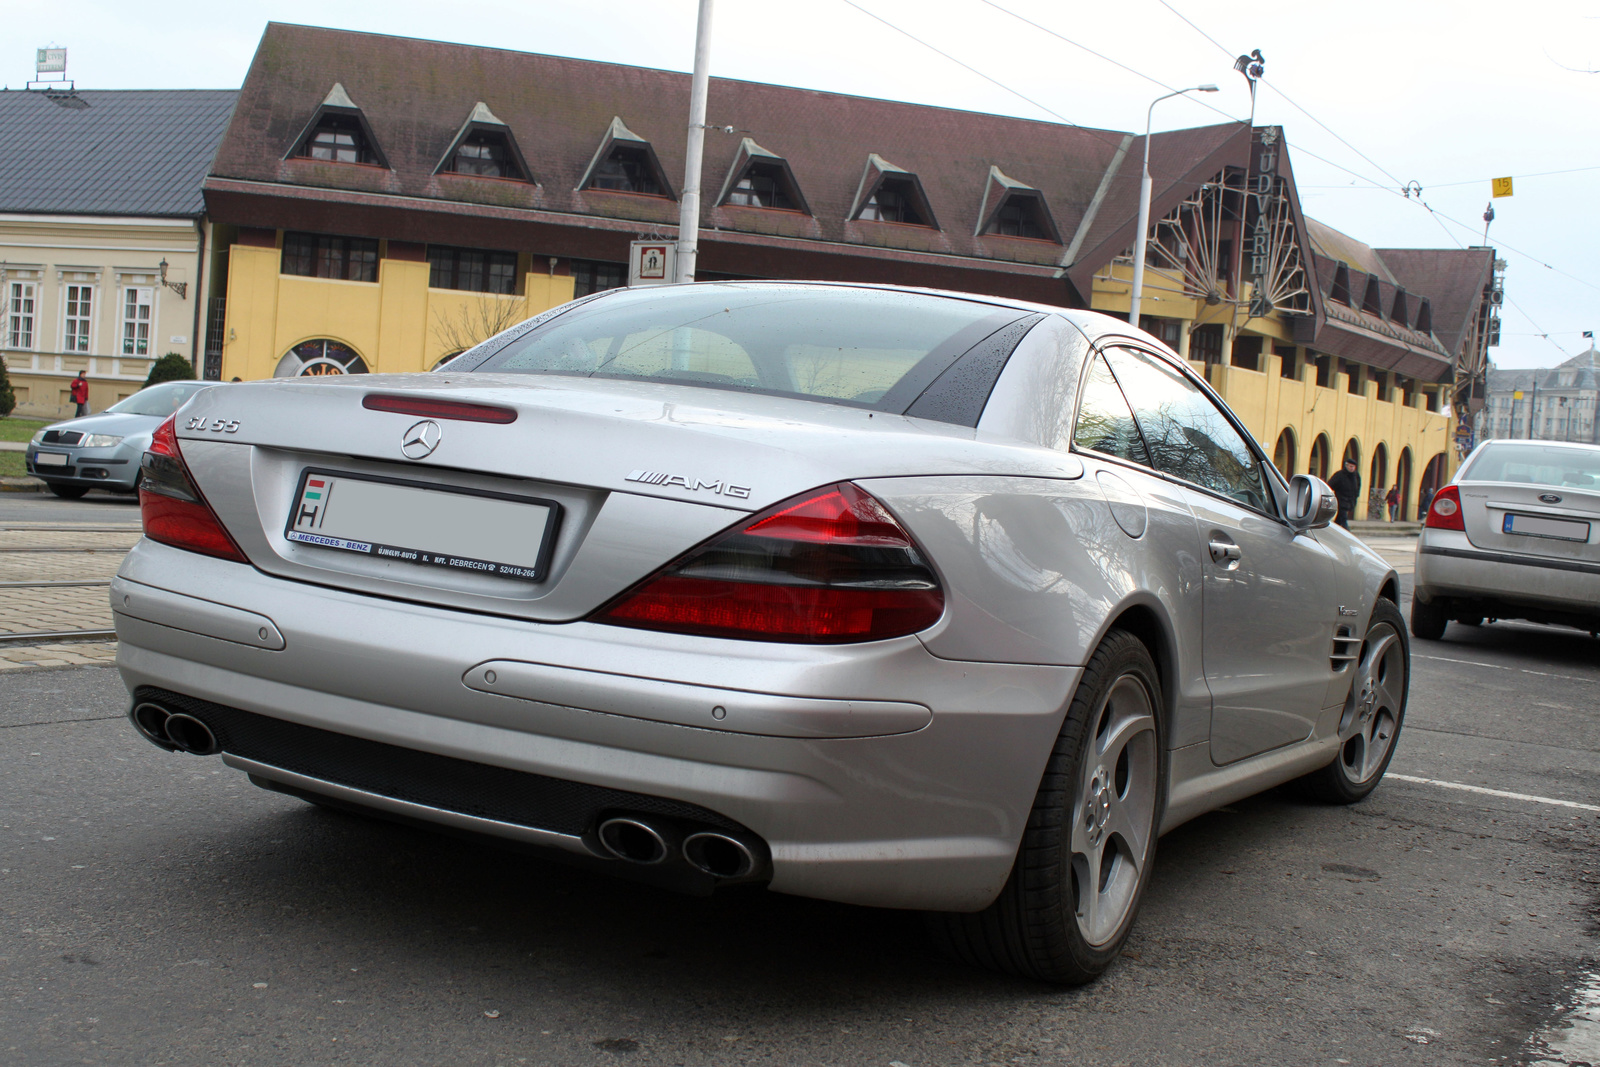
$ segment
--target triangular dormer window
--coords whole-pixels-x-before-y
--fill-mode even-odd
[[[1397,288],[1391,308],[1390,321],[1397,323],[1408,328],[1411,326],[1410,315],[1410,303],[1405,290]]]
[[[718,205],[736,206],[795,211],[810,215],[810,210],[786,160],[766,150],[748,138],[744,138],[731,166]]]
[[[578,186],[579,190],[602,190],[676,199],[671,185],[650,143],[627,128],[619,117],[614,117],[607,133]]]
[[[1362,307],[1363,312],[1382,318],[1381,286],[1377,276],[1368,275]]]
[[[474,107],[445,154],[436,171],[472,176],[500,178],[521,181],[532,181],[532,177],[509,127],[495,116],[481,100]]]
[[[1059,244],[1060,237],[1041,191],[1009,177],[995,166],[991,166],[979,218],[978,235],[1007,236],[1050,241]]]
[[[874,152],[869,157],[858,191],[855,209],[851,217],[855,220],[889,222],[939,229],[917,175],[886,161]]]
[[[1349,267],[1340,264],[1336,269],[1330,295],[1331,299],[1347,306],[1351,306],[1350,279]]]
[[[1420,297],[1418,305],[1414,329],[1423,334],[1431,334],[1431,303],[1427,297]]]
[[[328,162],[366,164],[387,167],[387,163],[364,115],[347,94],[342,84],[336,82],[290,150],[289,156]]]

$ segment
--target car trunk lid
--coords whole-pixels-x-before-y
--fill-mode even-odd
[[[545,376],[434,373],[268,381],[220,387],[201,392],[178,416],[180,446],[202,492],[253,564],[268,573],[386,596],[549,621],[578,619],[747,513],[817,486],[851,478],[994,472],[1075,478],[1083,468],[1070,456],[940,423],[838,405],[689,386]],[[404,506],[467,514],[465,495],[486,495],[555,510],[547,563],[538,580],[349,551],[289,539],[293,510],[304,503],[309,471],[423,491]],[[368,408],[362,402],[371,396],[427,401],[479,404],[514,414],[514,422],[484,422]],[[422,422],[435,423],[427,453],[401,450]],[[439,549],[438,545],[406,544],[403,531],[388,543],[405,549]]]

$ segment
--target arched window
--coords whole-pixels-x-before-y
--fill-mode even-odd
[[[1308,473],[1324,480],[1328,478],[1330,473],[1329,469],[1331,446],[1326,434],[1319,434],[1314,440],[1308,460]]]
[[[1361,459],[1361,451],[1359,442],[1355,438],[1351,438],[1347,443],[1344,449],[1341,461],[1341,464],[1348,463],[1352,463],[1356,464],[1359,471]]]
[[[1437,453],[1429,460],[1422,475],[1419,491],[1419,507],[1418,514],[1419,520],[1424,516],[1433,496],[1445,483],[1446,459],[1444,453]]]
[[[1369,517],[1386,518],[1385,498],[1391,483],[1388,480],[1388,472],[1387,449],[1385,444],[1380,443],[1375,446],[1369,471],[1368,488]]]
[[[1396,468],[1396,483],[1399,487],[1399,507],[1398,518],[1403,521],[1410,518],[1413,461],[1410,447],[1404,447],[1398,458]]]
[[[1273,461],[1278,470],[1287,477],[1291,476],[1295,473],[1296,451],[1296,442],[1292,429],[1286,427],[1279,435],[1274,448]]]
[[[294,346],[280,359],[273,377],[288,377],[318,375],[368,373],[368,367],[362,358],[350,347],[340,342],[324,339],[317,339],[303,342]]]

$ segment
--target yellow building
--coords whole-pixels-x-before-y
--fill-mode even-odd
[[[426,41],[270,24],[241,90],[240,103],[204,184],[227,294],[219,343],[223,378],[425,369],[516,321],[585,293],[625,283],[629,241],[675,237],[689,79],[683,74]],[[1349,455],[1378,501],[1397,483],[1407,518],[1454,467],[1452,400],[1460,368],[1482,366],[1493,255],[1489,250],[1376,250],[1303,217],[1281,129],[1230,124],[1155,135],[1149,148],[1154,190],[1140,324],[1188,358],[1236,409],[1285,472],[1329,474]],[[1142,142],[1135,135],[714,78],[718,122],[749,135],[715,134],[706,143],[698,278],[798,278],[911,284],[1129,314]]]
[[[21,415],[63,419],[75,413],[67,390],[80,370],[88,373],[90,410],[101,410],[140,389],[154,360],[171,351],[195,361],[202,348],[208,280],[201,268],[210,237],[200,185],[238,93],[229,91],[0,92],[0,191],[0,346]]]
[[[357,248],[352,258],[349,238],[340,247],[320,249],[324,259],[344,257],[343,277],[319,277],[285,273],[284,231],[245,230],[228,245],[226,333],[222,345],[222,376],[249,379],[300,374],[422,371],[509,326],[573,298],[574,280],[570,273],[555,274],[548,262],[519,253],[506,268],[506,293],[431,287],[440,272],[424,255],[421,246],[391,240],[370,240],[371,263],[349,264],[367,250]]]

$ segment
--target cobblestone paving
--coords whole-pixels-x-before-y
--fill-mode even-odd
[[[117,647],[115,642],[80,642],[6,647],[0,645],[0,672],[33,668],[65,666],[96,665],[107,666],[114,665]]]
[[[13,589],[0,589],[0,634],[111,629],[112,621],[107,588],[99,586],[85,587]]]
[[[91,553],[61,553],[37,554],[17,552],[0,553],[0,582],[25,582],[93,580],[109,581],[116,572],[125,554],[120,550],[104,550]],[[9,590],[0,589],[1,599]]]
[[[34,548],[85,548],[100,551],[114,550],[121,554],[131,548],[141,538],[138,529],[118,530],[65,530],[57,528],[41,529],[20,529],[13,526],[0,531],[0,549],[10,549],[12,555],[18,550]]]
[[[68,529],[71,524],[44,524],[8,523],[0,533],[0,574],[0,582],[109,581],[140,534],[137,527],[124,524],[83,524],[102,528]],[[113,626],[106,585],[0,589],[0,635],[109,629]],[[116,654],[114,642],[16,646],[0,645],[0,670],[109,661]],[[80,548],[85,551],[29,552],[33,548],[67,549]]]

